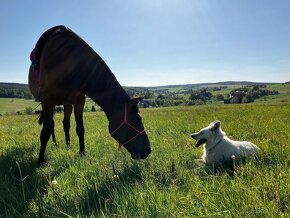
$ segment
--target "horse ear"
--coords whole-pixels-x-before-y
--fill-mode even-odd
[[[137,97],[133,97],[130,99],[130,103],[132,104],[136,104],[137,105],[144,97],[139,96]]]
[[[217,120],[213,122],[212,130],[216,130],[220,128],[221,124],[222,123],[218,120]]]

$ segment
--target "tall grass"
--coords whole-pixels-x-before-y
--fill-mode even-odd
[[[36,170],[36,161],[39,149],[39,135],[41,127],[37,125],[36,116],[0,116],[0,217],[142,217],[289,217],[290,187],[289,188],[290,126],[290,104],[279,104],[267,105],[230,105],[145,109],[141,111],[144,123],[152,145],[152,153],[146,161],[133,161],[125,149],[119,152],[116,143],[109,135],[107,128],[108,123],[103,113],[86,113],[84,119],[87,156],[78,157],[78,140],[74,131],[75,125],[71,127],[72,143],[72,150],[66,149],[62,127],[62,114],[57,114],[55,118],[58,147],[49,142],[46,153],[47,167]],[[226,174],[218,175],[207,174],[203,164],[196,160],[201,157],[202,150],[194,147],[195,142],[190,138],[190,134],[207,125],[215,119],[221,120],[222,127],[229,137],[239,140],[251,141],[260,147],[261,151],[256,159],[249,159],[246,164],[237,168],[234,177],[230,177]],[[51,182],[57,180],[56,186]]]

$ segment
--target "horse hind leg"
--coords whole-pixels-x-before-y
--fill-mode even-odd
[[[65,134],[65,139],[67,148],[70,148],[70,119],[72,112],[72,106],[71,104],[68,104],[64,105],[64,113],[63,126]]]
[[[41,145],[38,159],[37,163],[37,167],[41,167],[45,165],[45,158],[44,160],[46,146],[52,132],[52,129],[53,115],[54,110],[53,106],[44,105],[44,104],[42,105],[43,109],[43,127],[40,136]]]
[[[57,144],[55,135],[54,126],[55,128],[55,123],[53,119],[52,118],[51,127],[51,134],[53,142],[53,144],[57,146]],[[42,110],[41,113],[39,117],[39,121],[38,121],[40,125],[42,125],[44,121],[44,113]]]
[[[81,155],[85,155],[84,135],[85,129],[84,131],[83,118],[83,110],[85,103],[85,95],[81,95],[83,96],[78,96],[77,103],[74,104],[74,112],[76,124],[76,131],[79,138],[80,153]]]

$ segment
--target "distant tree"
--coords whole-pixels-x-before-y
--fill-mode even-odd
[[[144,98],[145,99],[150,99],[154,98],[154,94],[153,93],[148,91],[148,92],[145,93]]]
[[[259,89],[259,85],[254,85],[252,89],[254,91],[260,90]]]
[[[215,99],[218,101],[224,101],[224,96],[221,94],[219,94],[215,96]]]
[[[231,104],[231,102],[229,98],[224,100],[224,104]]]
[[[18,98],[31,99],[32,97],[32,96],[28,88],[19,88],[11,86],[12,87],[0,87],[0,97],[3,98]]]
[[[233,104],[240,103],[247,103],[254,102],[254,100],[260,98],[264,96],[271,95],[275,95],[279,94],[279,92],[275,90],[272,91],[264,89],[261,89],[261,87],[264,88],[264,86],[260,85],[256,85],[251,88],[252,87],[246,87],[232,90],[230,93],[230,96],[229,94],[228,99],[224,100],[224,102],[225,104],[230,103],[235,103]]]
[[[242,102],[240,103],[247,103],[254,102],[254,97],[252,95],[248,94],[246,95],[242,98]]]
[[[156,106],[159,107],[163,106],[164,104],[164,100],[163,99],[157,98],[155,101]]]
[[[204,102],[205,102],[211,99],[212,97],[212,93],[210,92],[206,89],[200,89],[202,90],[193,91],[190,96],[189,99],[190,100],[192,101],[201,100]]]
[[[159,94],[157,98],[158,99],[165,99],[165,96],[161,94]]]

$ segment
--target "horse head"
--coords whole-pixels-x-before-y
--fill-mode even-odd
[[[132,159],[146,159],[151,152],[150,143],[148,137],[146,133],[143,125],[141,116],[139,114],[138,105],[137,107],[138,102],[143,98],[141,97],[137,97],[135,98],[131,98],[128,103],[124,104],[123,110],[117,110],[110,121],[109,126],[109,130],[112,137],[119,142],[119,147],[123,146],[128,150],[131,155]]]

